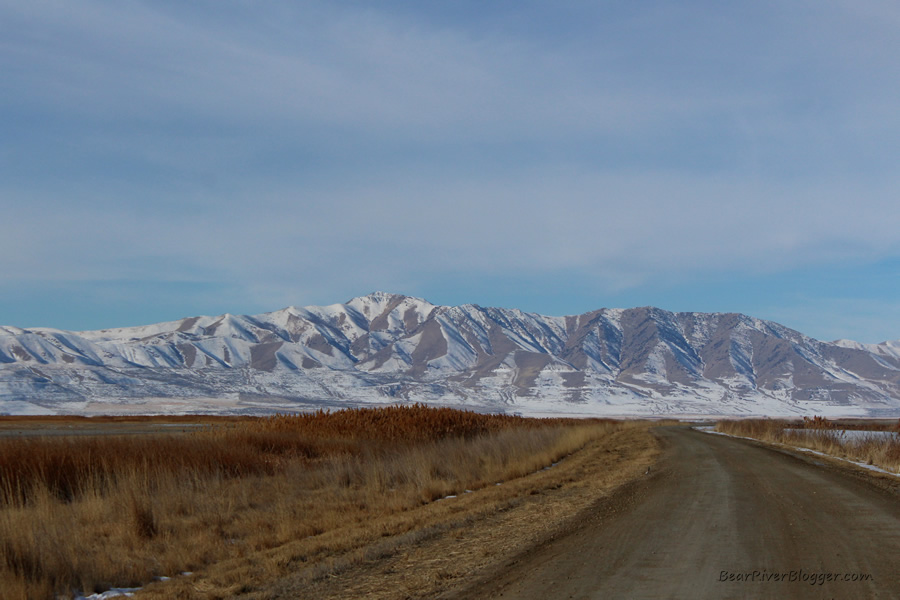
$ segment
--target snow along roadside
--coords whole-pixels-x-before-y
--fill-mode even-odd
[[[715,426],[694,426],[693,429],[706,433],[741,439],[750,440],[799,451],[826,457],[834,459],[848,463],[873,471],[890,475],[896,477],[900,477],[900,473],[896,473],[876,466],[836,456],[819,451],[801,447],[777,443],[744,436],[738,436],[721,432],[715,430]]]

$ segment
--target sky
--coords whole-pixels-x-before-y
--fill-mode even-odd
[[[900,5],[890,0],[788,0],[730,3],[699,1],[417,2],[0,0],[0,324],[78,330],[145,324],[203,314],[255,314],[290,306],[333,304],[377,290],[426,298],[436,304],[478,303],[552,315],[575,314],[603,307],[657,306],[672,311],[741,312],[781,323],[819,339],[900,340]]]

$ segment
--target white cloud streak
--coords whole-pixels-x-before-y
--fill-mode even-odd
[[[153,279],[242,282],[249,296],[290,294],[362,281],[383,287],[415,281],[416,273],[574,270],[620,288],[660,277],[731,271],[766,273],[830,262],[877,260],[900,254],[895,158],[900,129],[895,102],[900,86],[900,18],[891,3],[766,3],[740,8],[661,3],[597,14],[530,36],[496,26],[436,25],[424,15],[317,3],[170,5],[136,2],[0,2],[0,126],[13,133],[0,142],[0,203],[8,229],[0,239],[0,277],[10,281]]]

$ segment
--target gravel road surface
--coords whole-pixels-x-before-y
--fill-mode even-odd
[[[746,441],[699,432],[683,427],[668,427],[657,430],[666,450],[660,464],[638,482],[630,485],[596,506],[576,529],[530,551],[453,598],[572,599],[721,599],[766,598],[839,599],[900,598],[900,499],[895,492],[839,468]]]

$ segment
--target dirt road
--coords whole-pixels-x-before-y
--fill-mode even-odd
[[[658,431],[666,449],[662,461],[650,474],[597,506],[579,529],[535,549],[454,598],[575,599],[661,599],[787,598],[834,599],[900,598],[900,498],[865,481],[809,459],[802,459],[749,442],[680,428],[662,428]]]

